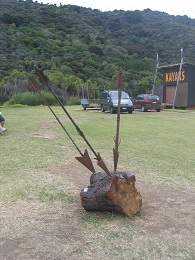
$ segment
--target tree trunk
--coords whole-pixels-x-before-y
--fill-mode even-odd
[[[117,212],[121,212],[128,216],[134,215],[141,210],[142,202],[142,198],[140,192],[136,190],[135,183],[135,176],[129,172],[123,172],[111,173],[112,177],[108,176],[105,172],[97,172],[99,173],[92,174],[90,180],[90,186],[84,189],[80,192],[82,206],[85,210],[90,211],[102,211]]]

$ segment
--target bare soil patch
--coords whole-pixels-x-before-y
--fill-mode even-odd
[[[141,193],[143,201],[142,211],[136,216],[128,219],[124,216],[120,215],[115,215],[105,212],[93,212],[87,213],[81,207],[79,194],[80,190],[88,186],[89,184],[90,173],[84,172],[83,167],[76,163],[73,164],[55,168],[49,170],[48,174],[56,175],[60,174],[76,187],[78,195],[75,201],[69,204],[58,201],[49,204],[37,202],[20,201],[0,203],[1,210],[0,223],[0,259],[5,260],[18,259],[22,260],[39,259],[56,259],[54,260],[67,259],[73,260],[80,259],[194,259],[193,249],[195,236],[194,230],[194,214],[195,210],[194,201],[194,192],[190,191],[171,189],[165,186],[151,186],[137,179],[136,186]]]

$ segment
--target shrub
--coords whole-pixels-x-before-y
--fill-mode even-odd
[[[3,107],[9,106],[11,108],[25,108],[23,107],[29,108],[29,106],[20,104],[9,104],[9,102],[5,102],[7,103],[4,103]]]
[[[6,105],[7,106],[16,104],[16,103],[15,99],[11,98],[13,99],[9,99],[4,105]]]
[[[26,92],[24,93],[19,93],[12,96],[12,99],[16,100],[15,101],[15,103],[25,105],[32,106],[36,106],[41,105],[41,101],[38,93]]]
[[[11,99],[7,102],[7,105],[18,104],[26,105],[30,106],[34,106],[45,105],[45,101],[44,100],[39,94],[39,93],[30,92],[26,92],[24,93],[20,93],[13,95]],[[51,106],[58,105],[58,103],[54,97],[53,94],[46,91],[41,91],[41,93],[44,97],[49,105]],[[65,101],[62,97],[58,97],[65,106]]]
[[[41,93],[45,98],[47,102],[50,106],[58,105],[58,103],[54,97],[52,93],[45,91],[41,91]],[[63,99],[63,97],[58,96],[58,97],[64,106],[66,103],[65,99]],[[45,102],[41,97],[42,103],[43,104],[45,105]]]
[[[81,103],[80,99],[81,98],[77,97],[71,96],[73,97],[69,97],[66,102],[66,105],[70,105],[68,106],[75,105],[80,105]]]
[[[9,100],[9,96],[6,94],[1,92],[0,95],[0,105],[1,105],[8,101]]]

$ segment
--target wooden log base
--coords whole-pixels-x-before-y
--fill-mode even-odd
[[[80,193],[81,199],[81,203],[83,208],[88,211],[98,211],[119,212],[123,213],[128,217],[136,214],[141,211],[142,202],[142,198],[140,192],[136,190],[135,183],[136,180],[134,175],[129,172],[119,172],[115,173],[111,172],[111,177],[104,172],[97,172],[99,173],[92,174],[90,180],[90,184],[88,187],[83,189]]]

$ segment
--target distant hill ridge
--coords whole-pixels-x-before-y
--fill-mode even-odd
[[[182,46],[184,50],[184,61],[190,63],[195,63],[195,20],[185,16],[175,16],[147,9],[143,11],[116,11],[102,12],[99,10],[71,5],[62,5],[58,7],[54,5],[41,4],[30,0],[26,1],[18,0],[0,0],[0,42],[1,46],[0,51],[0,81],[4,77],[9,75],[15,69],[31,73],[34,64],[41,66],[45,70],[52,72],[58,71],[64,75],[74,75],[85,82],[89,80],[98,84],[103,84],[112,78],[116,72],[117,68],[122,67],[126,74],[126,79],[129,85],[133,88],[140,84],[139,81],[145,77],[152,82],[152,77],[156,63],[156,53],[158,53],[160,65],[162,65],[180,62],[180,50]]]

